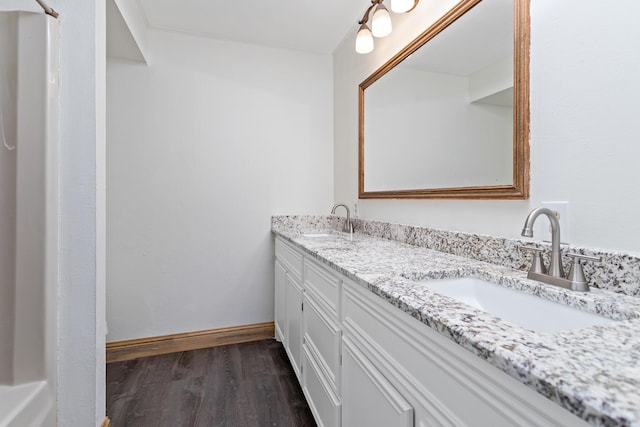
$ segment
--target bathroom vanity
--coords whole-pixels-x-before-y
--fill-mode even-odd
[[[528,280],[523,271],[365,234],[350,235],[320,217],[291,221],[279,217],[272,222],[275,239],[275,338],[282,341],[319,426],[533,426],[640,425],[640,370],[638,362],[640,303],[637,298],[597,289],[587,293],[577,293]],[[609,324],[550,332],[535,332],[424,287],[424,279],[474,277],[614,319]]]

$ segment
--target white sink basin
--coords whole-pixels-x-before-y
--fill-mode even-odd
[[[454,278],[456,279],[425,280],[418,283],[440,294],[451,298],[527,329],[538,332],[555,332],[606,324],[614,321],[613,320],[558,303],[553,302],[476,278]]]

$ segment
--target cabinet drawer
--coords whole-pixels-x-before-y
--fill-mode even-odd
[[[308,293],[305,293],[304,302],[303,321],[305,332],[304,341],[316,358],[321,371],[325,376],[334,391],[339,394],[338,386],[339,382],[338,377],[339,373],[340,355],[341,331],[339,325],[325,312],[322,309]]]
[[[332,315],[337,319],[339,309],[340,279],[336,276],[328,272],[326,268],[311,260],[305,259],[304,263],[305,269],[304,273],[305,281],[305,288],[312,292],[321,304],[325,305]]]
[[[298,279],[302,280],[303,257],[301,253],[284,241],[279,238],[277,238],[275,242],[275,254],[277,258],[283,265],[288,272],[295,275]]]
[[[341,405],[339,398],[334,394],[329,385],[320,373],[320,369],[313,356],[305,346],[304,351],[303,390],[315,419],[319,427],[340,427]]]

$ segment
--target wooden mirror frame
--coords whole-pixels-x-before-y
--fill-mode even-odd
[[[365,90],[406,58],[454,22],[482,0],[462,0],[441,18],[366,79],[359,85],[358,112],[359,153],[358,158],[358,175],[359,199],[421,199],[425,198],[442,199],[529,199],[529,118],[530,114],[529,101],[529,88],[530,0],[514,0],[514,100],[513,123],[513,185],[479,186],[385,191],[364,191],[364,100]]]

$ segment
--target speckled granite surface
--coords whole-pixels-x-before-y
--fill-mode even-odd
[[[477,259],[504,252],[501,248],[492,246],[488,249],[484,236],[478,237],[476,249],[467,244],[461,252],[476,254],[472,257],[463,257],[404,243],[411,240],[431,238],[426,231],[407,236],[404,226],[361,224],[356,226],[386,230],[387,235],[376,237],[358,232],[351,238],[346,234],[336,232],[326,237],[306,237],[301,233],[312,230],[338,230],[342,223],[338,217],[273,217],[272,230],[310,255],[358,283],[528,386],[595,426],[640,426],[640,298],[596,288],[588,293],[576,293],[526,279],[526,272],[509,267],[519,258],[505,253],[506,261],[502,263],[490,263]],[[416,279],[474,276],[617,320],[607,325],[553,333],[535,333],[440,295],[415,283]],[[624,285],[631,289],[638,284],[629,282]],[[457,246],[449,238],[443,244]],[[387,239],[399,237],[398,241]]]
[[[527,271],[531,263],[531,253],[519,250],[520,246],[534,246],[546,249],[547,263],[551,245],[527,239],[509,239],[484,235],[381,222],[369,220],[356,219],[353,226],[357,232],[381,238],[431,249],[480,261],[484,261],[518,270]],[[603,261],[599,263],[586,262],[583,267],[590,286],[634,296],[640,296],[640,254],[633,254],[567,245],[562,244],[563,253],[572,252],[602,257]],[[300,230],[307,228],[330,229],[340,229],[344,221],[344,217],[334,216],[277,216],[272,218],[272,227],[276,229],[283,227]],[[569,271],[569,259],[564,256],[565,271]]]

